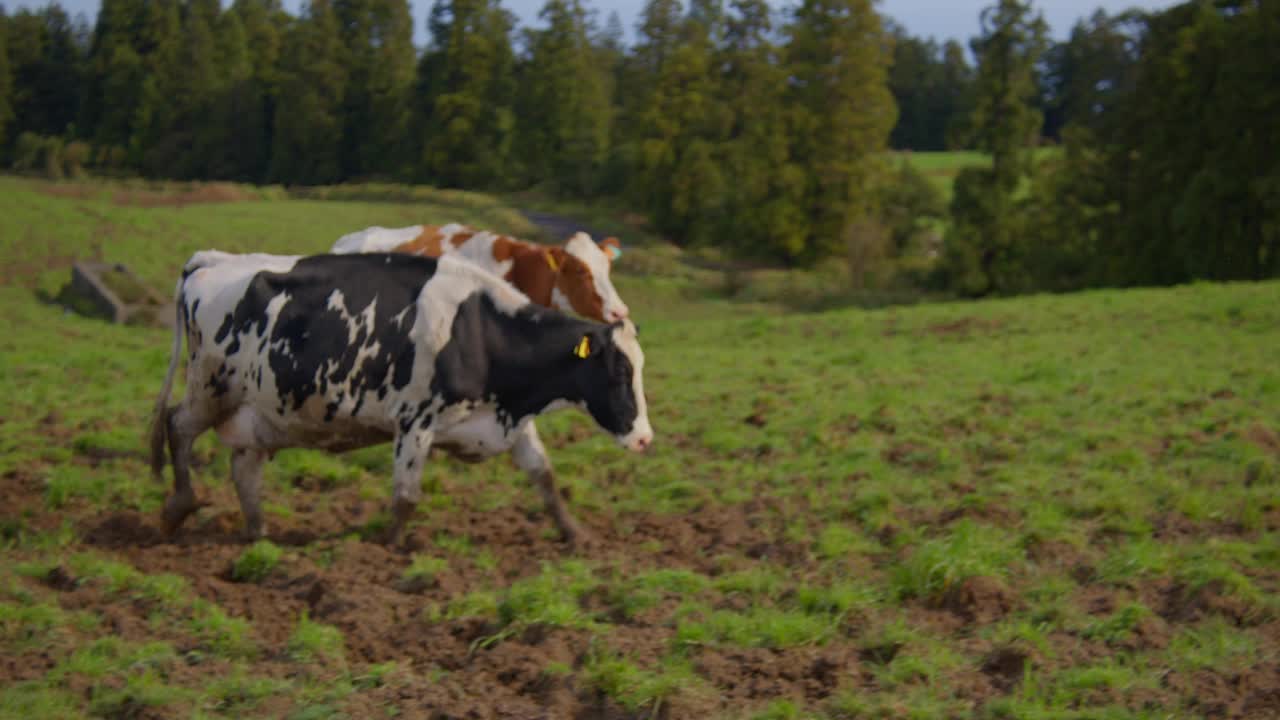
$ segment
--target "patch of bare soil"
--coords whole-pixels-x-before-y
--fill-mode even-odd
[[[1031,661],[1031,657],[1025,650],[1010,646],[1004,646],[993,650],[983,658],[981,670],[990,680],[996,689],[1003,693],[1010,693],[1020,684]]]
[[[693,661],[695,669],[722,693],[722,699],[730,707],[754,704],[758,701],[785,698],[810,702],[823,700],[833,695],[845,684],[857,685],[863,669],[855,647],[840,647],[774,649],[758,648],[703,648],[696,653]]]
[[[933,324],[926,328],[926,332],[934,336],[964,338],[977,333],[990,333],[999,330],[1003,324],[997,321],[971,318],[961,318],[950,322]]]
[[[111,198],[115,205],[151,208],[158,207],[181,207],[196,204],[242,202],[253,198],[243,190],[231,183],[198,183],[178,190],[125,189],[115,192]]]
[[[986,624],[1000,620],[1018,605],[1018,598],[1004,583],[994,577],[976,576],[967,579],[949,590],[941,599],[940,606],[953,612],[967,621]]]
[[[1139,591],[1147,605],[1168,622],[1178,624],[1193,623],[1213,615],[1221,615],[1240,625],[1255,625],[1262,619],[1251,604],[1241,598],[1228,594],[1220,582],[1215,581],[1194,589],[1184,583],[1161,579],[1144,585]]]
[[[1172,672],[1165,683],[1180,695],[1189,698],[1191,709],[1206,717],[1239,720],[1260,720],[1280,717],[1280,663],[1270,662],[1236,672],[1212,670],[1202,670],[1191,673]]]
[[[1244,434],[1246,439],[1258,447],[1280,458],[1280,433],[1259,423],[1254,423]]]

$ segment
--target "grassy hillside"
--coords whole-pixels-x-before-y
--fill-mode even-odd
[[[1214,285],[807,315],[708,300],[693,276],[630,274],[622,290],[642,326],[656,450],[646,457],[625,456],[584,417],[563,413],[538,423],[574,509],[596,541],[581,553],[567,555],[533,491],[505,459],[469,466],[438,458],[424,474],[425,498],[404,549],[366,541],[384,524],[392,455],[387,446],[341,455],[281,451],[266,469],[269,542],[243,547],[226,453],[210,435],[197,444],[197,490],[209,503],[173,543],[158,536],[158,510],[168,488],[152,483],[142,459],[142,435],[167,362],[168,333],[80,319],[36,298],[63,283],[66,259],[97,248],[166,289],[189,251],[201,247],[290,251],[324,248],[339,234],[365,225],[454,220],[519,222],[509,210],[473,197],[468,204],[301,201],[272,197],[214,204],[118,206],[109,193],[56,198],[25,182],[0,180],[0,419],[0,543],[0,717],[379,717],[392,716],[748,718],[1260,718],[1280,715],[1280,365],[1280,285]]]

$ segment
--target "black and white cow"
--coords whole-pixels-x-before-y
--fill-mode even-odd
[[[281,256],[204,251],[188,260],[176,289],[177,317],[171,359],[152,425],[151,457],[154,473],[162,476],[167,442],[174,469],[174,492],[162,509],[165,533],[173,533],[199,505],[190,481],[191,446],[197,437],[212,427],[233,451],[231,472],[250,539],[263,535],[260,483],[262,465],[276,449],[296,446],[341,451],[394,440],[392,520],[387,539],[395,542],[420,498],[420,476],[432,446],[473,462],[508,450],[534,481],[563,536],[572,542],[580,533],[555,488],[550,462],[531,419],[544,412],[567,407],[581,407],[626,449],[643,452],[653,440],[642,383],[644,358],[630,320],[609,325],[581,320],[533,304],[504,281],[463,260],[447,257],[438,260],[403,254]],[[175,408],[167,405],[185,334],[188,342],[187,393]]]

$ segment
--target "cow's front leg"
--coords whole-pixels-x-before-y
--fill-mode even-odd
[[[404,528],[413,514],[421,497],[421,476],[433,439],[433,432],[429,429],[414,428],[397,436],[395,442],[395,453],[391,510],[391,517],[385,540],[387,544],[394,544],[399,541]]]
[[[265,450],[239,448],[233,450],[231,465],[232,480],[238,496],[245,526],[245,538],[251,541],[261,539],[265,533],[261,505],[261,478],[263,465],[269,455]]]
[[[512,448],[513,457],[518,467],[525,471],[542,496],[547,511],[552,517],[565,541],[571,545],[576,545],[585,540],[586,536],[569,511],[556,488],[553,470],[544,446],[539,437],[534,423],[530,420],[519,430],[519,434]]]

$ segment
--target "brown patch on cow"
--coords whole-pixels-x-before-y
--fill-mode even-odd
[[[394,248],[393,252],[417,255],[425,257],[436,258],[442,256],[442,237],[437,226],[422,226],[422,232],[415,238]]]
[[[591,270],[584,262],[570,254],[562,252],[564,257],[559,266],[560,270],[556,285],[567,298],[574,311],[582,316],[605,323],[603,311],[603,300],[596,290]]]
[[[491,251],[494,259],[497,263],[502,263],[528,251],[530,245],[515,240],[509,237],[499,235],[494,238]]]
[[[585,317],[603,322],[603,300],[596,291],[591,271],[585,263],[558,247],[550,247],[524,242],[509,236],[497,235],[492,243],[492,256],[496,263],[511,262],[511,267],[504,278],[538,305],[552,307],[553,292],[557,287],[567,299],[573,311]],[[436,226],[423,226],[423,232],[416,238],[398,246],[392,251],[439,258],[444,252],[445,239]],[[477,234],[472,229],[464,229],[448,237],[447,242],[455,248],[459,247]],[[613,238],[613,244],[618,245],[617,239]]]
[[[512,266],[505,279],[530,298],[533,302],[546,307],[551,307],[553,294],[558,272],[551,267],[551,262],[557,262],[557,268],[562,267],[564,253],[558,249],[546,249],[539,246],[521,243],[520,247],[511,249]]]

